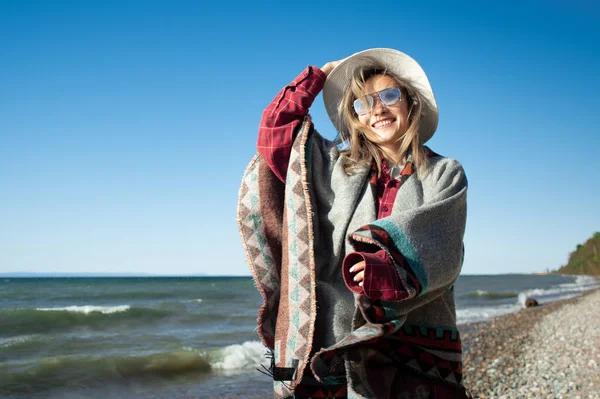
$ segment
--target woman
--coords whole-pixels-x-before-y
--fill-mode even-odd
[[[242,239],[257,286],[265,301],[259,313],[259,337],[273,353],[272,369],[276,398],[342,398],[463,397],[460,338],[456,327],[453,286],[462,266],[467,182],[464,171],[457,161],[439,156],[423,145],[437,128],[438,109],[428,79],[416,61],[400,51],[389,49],[370,49],[318,68],[310,66],[284,88],[264,111],[259,131],[258,154],[251,162],[245,174],[240,191],[238,218]],[[340,135],[333,143],[318,135],[307,112],[321,89],[329,116]]]

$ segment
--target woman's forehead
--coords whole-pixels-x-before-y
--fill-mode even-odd
[[[402,88],[395,79],[387,75],[376,75],[371,77],[365,82],[364,89],[364,94],[368,94],[380,91],[389,88],[393,87]]]

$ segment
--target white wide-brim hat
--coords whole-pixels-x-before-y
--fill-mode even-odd
[[[436,101],[427,76],[419,64],[412,58],[406,54],[397,50],[386,48],[373,48],[356,53],[346,58],[331,71],[326,80],[323,91],[323,98],[328,115],[338,132],[342,134],[348,130],[338,113],[338,107],[343,97],[356,69],[378,64],[383,66],[390,72],[407,81],[407,83],[419,93],[424,101],[419,133],[423,144],[433,136],[438,124],[438,110]]]

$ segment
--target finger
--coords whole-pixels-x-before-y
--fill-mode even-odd
[[[355,272],[360,271],[365,269],[365,262],[363,261],[361,261],[352,266],[349,270],[351,272]]]
[[[362,282],[364,279],[364,271],[362,271],[358,273],[354,276],[354,281],[358,282]]]

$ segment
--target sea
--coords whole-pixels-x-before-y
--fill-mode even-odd
[[[262,300],[250,277],[199,277],[13,278],[0,278],[0,398],[21,399],[105,399],[109,398],[132,399],[251,398],[272,397],[270,378],[257,370],[270,363],[256,333],[257,310]],[[459,330],[471,323],[486,320],[522,309],[526,298],[535,298],[540,304],[580,295],[587,290],[598,287],[598,281],[590,277],[555,275],[510,274],[506,275],[461,275],[455,286]]]

